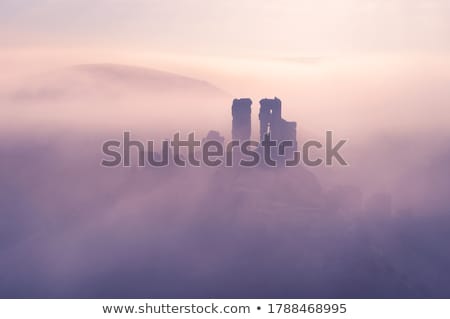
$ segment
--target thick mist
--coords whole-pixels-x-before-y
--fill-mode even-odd
[[[450,67],[443,60],[427,58],[404,60],[393,57],[384,59],[361,59],[351,63],[344,59],[268,60],[256,66],[247,61],[227,61],[206,72],[195,65],[130,66],[126,63],[79,63],[47,65],[16,75],[13,81],[2,81],[0,100],[0,297],[133,298],[221,298],[259,297],[274,298],[448,298],[450,293],[449,216],[450,159],[448,119]],[[350,166],[275,168],[110,168],[101,167],[101,145],[106,139],[121,139],[123,131],[131,131],[134,138],[144,140],[170,138],[177,130],[186,135],[193,130],[200,139],[210,130],[217,130],[229,140],[231,129],[231,102],[234,97],[252,97],[253,136],[257,136],[259,99],[274,96],[281,98],[284,118],[298,122],[298,140],[300,144],[311,138],[324,142],[325,130],[332,130],[336,139],[348,139],[342,153]]]

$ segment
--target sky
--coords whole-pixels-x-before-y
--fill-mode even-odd
[[[326,56],[381,52],[410,52],[447,54],[450,49],[450,2],[446,0],[325,0],[310,1],[300,0],[231,0],[227,1],[177,0],[169,1],[155,0],[1,0],[0,5],[0,45],[3,49],[56,47],[61,48],[87,47],[94,48],[124,48],[165,53],[174,53],[200,55],[295,57],[300,56]]]

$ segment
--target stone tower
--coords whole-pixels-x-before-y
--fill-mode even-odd
[[[232,136],[233,140],[249,140],[251,136],[251,107],[252,101],[248,98],[243,98],[239,99],[234,99],[232,106]]]

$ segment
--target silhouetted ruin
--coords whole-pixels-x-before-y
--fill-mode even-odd
[[[271,139],[277,141],[292,141],[295,150],[297,146],[296,135],[296,129],[297,123],[284,120],[281,113],[281,100],[275,97],[274,99],[269,99],[265,98],[260,101],[260,110],[259,114],[260,126],[260,140],[263,141],[266,134],[270,134]],[[232,106],[232,138],[235,140],[249,140],[251,135],[251,108],[252,100],[248,98],[243,98],[239,99],[234,99]]]
[[[252,101],[248,98],[243,98],[241,99],[234,99],[232,106],[232,114],[233,118],[232,123],[232,138],[235,140],[249,140],[251,135],[251,107]]]
[[[281,100],[276,97],[272,99],[265,98],[260,101],[260,109],[259,113],[260,129],[259,135],[261,143],[268,137],[279,145],[283,142],[285,146],[281,152],[272,149],[270,152],[272,158],[277,159],[283,158],[288,159],[292,159],[295,151],[297,151],[297,142],[296,133],[297,123],[288,121],[282,118]],[[245,141],[250,140],[251,134],[251,108],[252,100],[248,98],[233,99],[232,110],[232,136],[233,140]]]
[[[274,99],[262,99],[260,102],[260,110],[259,114],[260,126],[260,140],[263,141],[266,134],[270,134],[271,140],[282,141],[291,141],[295,144],[293,146],[295,150],[297,148],[296,135],[296,122],[290,122],[283,119],[281,113],[281,100],[275,97]]]
[[[210,130],[207,134],[207,135],[202,141],[202,143],[204,143],[208,141],[216,141],[222,144],[223,145],[225,141],[225,138],[222,136],[221,136],[219,132],[214,130]]]

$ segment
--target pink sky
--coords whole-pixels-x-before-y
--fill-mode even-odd
[[[47,0],[5,0],[0,3],[1,39],[0,45],[4,48],[17,47],[70,47],[113,48],[153,52],[235,56],[242,55],[284,57],[338,55],[359,52],[407,51],[424,52],[448,52],[450,48],[450,3],[445,0],[324,0],[311,1],[299,0],[269,0],[265,1],[251,0],[208,1],[204,0],[175,0],[171,1],[151,0],[67,0],[63,1]]]

